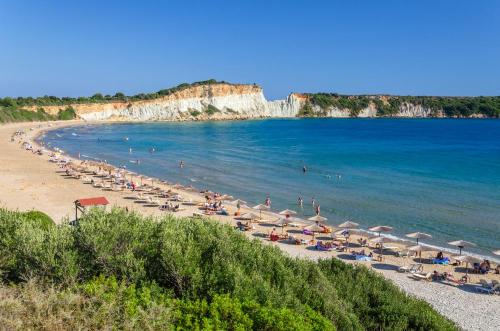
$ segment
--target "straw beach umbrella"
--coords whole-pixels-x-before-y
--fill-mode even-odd
[[[324,228],[320,226],[321,225],[314,223],[316,224],[314,224],[304,227],[304,229],[311,231],[313,234],[313,241],[315,237],[315,234],[319,232],[323,232],[324,230]]]
[[[231,204],[235,205],[239,204],[243,206],[243,205],[247,205],[247,202],[239,199],[235,199],[237,200],[234,200],[230,202]]]
[[[310,221],[313,221],[319,223],[325,223],[327,220],[327,218],[319,215],[314,216],[307,219]]]
[[[380,238],[381,232],[389,232],[393,230],[393,228],[389,226],[388,226],[380,225],[382,226],[377,226],[369,228],[370,231],[377,232]]]
[[[244,219],[252,221],[253,220],[259,219],[259,216],[251,212],[247,213],[246,213],[240,216],[241,219]]]
[[[290,216],[295,215],[298,213],[292,210],[286,209],[281,211],[280,210],[279,215],[285,215],[285,217],[289,217]]]
[[[407,249],[412,252],[418,253],[419,257],[419,261],[421,262],[421,254],[424,250],[425,251],[433,250],[429,247],[425,246],[417,244],[417,245],[412,246]]]
[[[342,222],[339,226],[338,224],[338,228],[347,229],[351,229],[359,227],[359,224],[351,221],[347,221],[343,223]]]
[[[268,210],[271,208],[268,206],[263,204],[259,204],[251,208],[258,210],[259,210],[259,214],[261,220],[262,218],[262,210]]]
[[[474,243],[463,240],[456,240],[458,241],[454,241],[447,243],[450,245],[451,245],[455,246],[459,248],[459,255],[462,255],[462,249],[466,247],[468,247],[477,246]]]
[[[463,255],[455,257],[455,259],[461,262],[465,262],[466,264],[466,278],[468,275],[468,264],[480,263],[481,261],[480,259],[470,256],[466,256]]]
[[[368,239],[373,243],[375,243],[380,245],[380,254],[382,254],[383,250],[383,244],[386,243],[394,241],[389,238],[385,237],[376,237],[374,238]]]
[[[412,233],[406,234],[406,237],[416,239],[416,242],[418,246],[419,240],[420,239],[429,239],[433,237],[429,234],[424,233],[420,232],[416,232]]]

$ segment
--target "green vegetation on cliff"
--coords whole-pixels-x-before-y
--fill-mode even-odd
[[[500,97],[439,97],[417,96],[389,96],[383,97],[379,96],[357,95],[352,96],[326,93],[316,93],[314,94],[306,94],[309,98],[300,111],[299,116],[307,117],[316,116],[326,116],[328,108],[348,109],[351,116],[357,116],[361,110],[367,107],[372,103],[377,109],[377,116],[392,116],[398,113],[402,105],[407,104],[423,107],[430,110],[432,115],[436,116],[440,113],[448,117],[469,117],[475,115],[481,115],[489,117],[500,117]],[[314,112],[312,106],[316,106],[320,108],[320,112]]]
[[[230,227],[208,219],[164,217],[160,219],[147,218],[116,208],[109,213],[99,210],[89,211],[76,226],[63,225],[43,227],[26,214],[0,210],[0,274],[4,282],[0,289],[4,325],[27,329],[37,328],[54,329],[109,329],[248,330],[364,330],[385,329],[408,330],[454,330],[455,326],[424,302],[408,296],[381,276],[361,266],[352,266],[335,259],[316,262],[291,258],[276,248],[248,238]]]
[[[219,81],[212,79],[209,80],[196,82],[190,84],[186,83],[181,84],[175,87],[160,90],[156,92],[146,94],[142,93],[131,96],[127,96],[119,91],[113,95],[104,95],[100,93],[97,93],[89,97],[77,97],[79,98],[65,97],[45,96],[36,98],[30,97],[24,97],[0,99],[1,104],[2,100],[9,99],[14,101],[18,107],[35,106],[61,106],[75,104],[100,103],[137,101],[154,99],[172,94],[179,91],[192,87],[204,85],[225,84],[230,84],[223,81]]]
[[[16,100],[9,98],[0,99],[0,123],[13,122],[26,122],[39,121],[62,120],[70,120],[76,118],[76,114],[74,109],[72,107],[68,106],[63,109],[60,109],[57,115],[55,116],[47,113],[41,108],[36,111],[30,111],[22,108],[22,106],[18,105]]]

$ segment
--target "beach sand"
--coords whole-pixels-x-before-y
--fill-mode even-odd
[[[130,210],[139,212],[145,215],[165,215],[158,207],[148,206],[132,198],[136,195],[130,191],[114,192],[96,188],[79,180],[68,177],[63,169],[48,161],[48,155],[39,156],[23,149],[20,140],[27,140],[34,143],[34,138],[43,130],[48,129],[48,123],[15,123],[0,126],[0,180],[3,186],[0,192],[0,207],[25,211],[34,209],[45,212],[57,222],[66,222],[74,219],[74,201],[80,198],[105,196],[112,206],[126,207]],[[380,273],[408,293],[428,302],[440,312],[458,324],[461,328],[469,330],[500,330],[500,296],[477,293],[473,284],[478,283],[479,279],[496,280],[500,281],[500,275],[471,275],[471,284],[458,287],[437,282],[418,281],[411,278],[407,274],[396,272],[399,266],[414,263],[411,258],[401,258],[386,253],[381,262],[356,262],[348,252],[320,252],[309,246],[297,245],[281,242],[271,242],[264,237],[273,229],[272,225],[255,225],[255,229],[244,233],[253,238],[259,238],[267,243],[278,246],[290,255],[302,258],[315,259],[336,257],[348,263],[360,263]],[[443,266],[424,263],[425,272],[440,271],[452,272],[457,279],[463,275],[463,270],[452,266]],[[195,201],[204,202],[203,195],[195,192],[174,189],[170,186],[162,185],[167,189],[179,192],[183,197]],[[191,216],[195,213],[203,213],[195,206],[182,206],[185,210],[174,214],[178,216]],[[234,217],[216,215],[211,217],[221,222],[235,225]],[[27,134],[11,143],[11,135],[18,129],[24,130]],[[77,124],[82,122],[53,122],[51,129],[59,126]],[[424,262],[431,256],[435,256],[436,252],[423,252]],[[235,206],[227,205],[230,215],[236,211]],[[353,234],[349,242],[356,242],[357,236]],[[263,212],[264,218],[270,218],[271,214]],[[356,244],[349,249],[361,250]],[[401,246],[401,243],[391,244],[389,246]],[[309,240],[312,237],[300,236]],[[289,234],[296,228],[290,228]],[[278,234],[282,230],[277,228]],[[319,235],[320,239],[325,236]]]

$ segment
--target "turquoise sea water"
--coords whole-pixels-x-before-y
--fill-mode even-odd
[[[288,119],[248,121],[88,125],[60,129],[46,133],[45,142],[63,149],[75,157],[79,151],[82,156],[103,159],[117,166],[124,165],[130,170],[171,181],[230,194],[245,200],[251,205],[263,202],[268,194],[272,200],[272,207],[276,210],[288,208],[300,211],[306,217],[314,214],[311,202],[312,197],[321,205],[321,215],[328,217],[331,225],[352,218],[364,227],[376,225],[389,225],[394,227],[393,235],[402,237],[405,233],[419,231],[430,233],[434,238],[425,242],[447,248],[446,242],[459,239],[475,242],[478,246],[468,251],[491,256],[491,250],[500,249],[500,120],[392,119]],[[296,201],[300,195],[304,200],[304,209],[299,208]],[[177,166],[180,160],[186,162],[183,170]],[[140,165],[129,162],[137,159],[141,161]],[[304,164],[308,170],[304,175],[302,170]]]

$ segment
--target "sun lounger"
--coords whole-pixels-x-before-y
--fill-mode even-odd
[[[417,280],[422,280],[431,281],[432,279],[432,273],[426,273],[414,272],[416,273],[412,273],[411,276],[412,277]]]
[[[152,198],[153,197],[149,197],[148,196],[147,201],[149,204],[158,206],[162,204],[157,200]]]
[[[396,255],[399,257],[408,257],[410,254],[411,253],[407,250],[404,250],[396,252]]]
[[[372,257],[365,255],[354,254],[356,260],[359,261],[372,261]]]
[[[412,264],[409,266],[403,266],[398,269],[399,272],[404,272],[415,273],[422,272],[423,270],[423,265],[421,264]]]
[[[476,291],[478,291],[490,294],[500,293],[500,285],[499,283],[493,284],[494,283],[490,284],[485,280],[483,279],[480,279],[480,285],[476,285]]]

